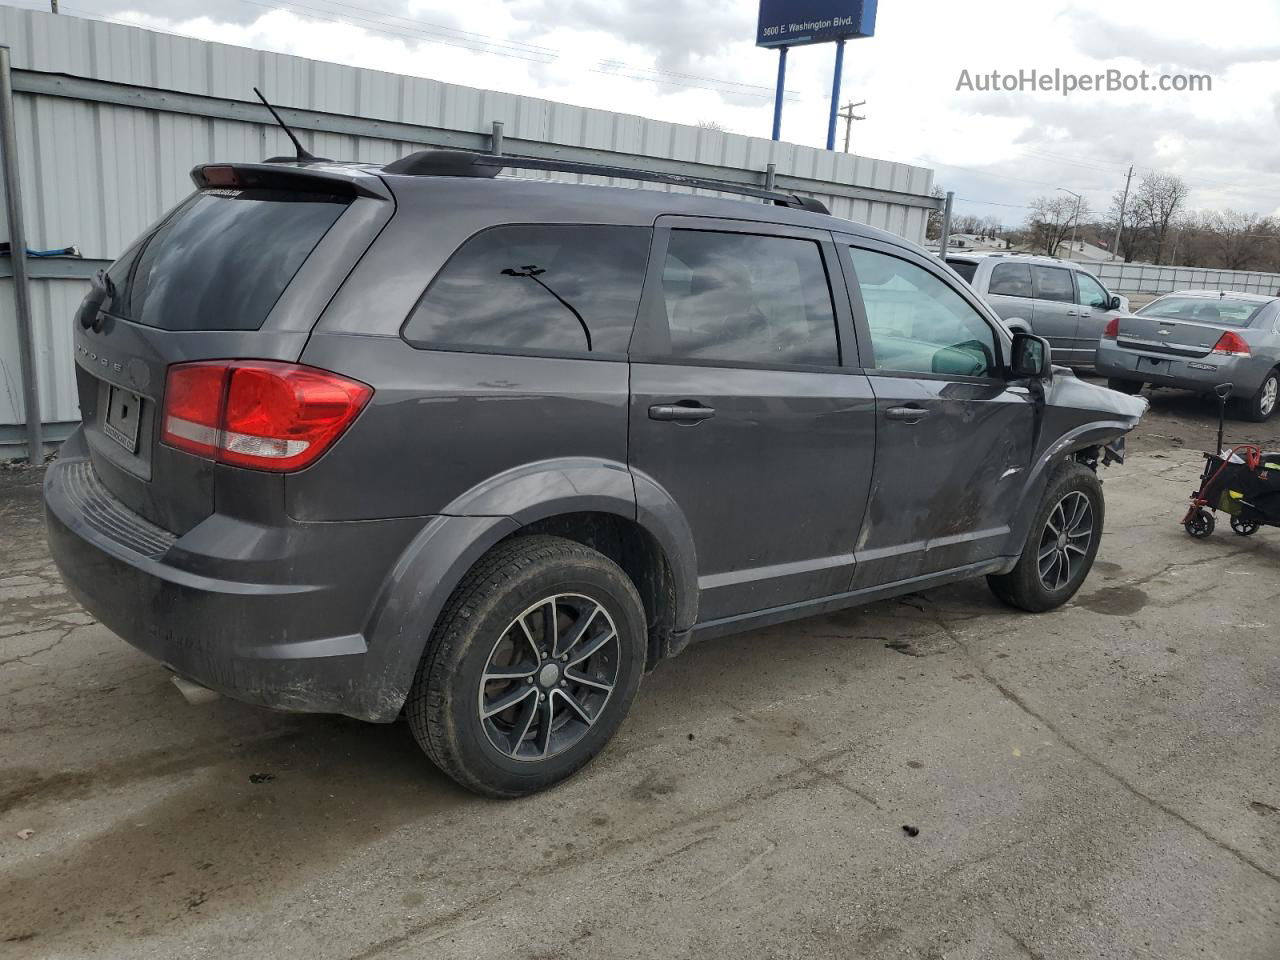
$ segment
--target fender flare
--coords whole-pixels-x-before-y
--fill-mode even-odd
[[[1042,452],[1028,474],[1023,487],[1019,509],[1007,540],[1005,553],[1012,556],[1021,554],[1032,521],[1048,483],[1051,467],[1065,456],[1088,448],[1102,446],[1111,440],[1129,433],[1134,425],[1123,420],[1090,421],[1079,426],[1059,437]]]
[[[624,464],[613,461],[574,458],[525,464],[489,479],[456,498],[440,515],[431,517],[408,545],[383,584],[366,629],[369,677],[380,692],[370,712],[380,719],[394,719],[406,699],[428,638],[448,599],[466,574],[493,546],[531,523],[565,514],[591,512],[616,515],[634,522],[652,536],[666,557],[673,581],[676,631],[688,630],[696,620],[698,600],[695,553],[689,525],[671,497],[647,476],[633,474]]]

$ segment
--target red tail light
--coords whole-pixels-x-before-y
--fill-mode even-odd
[[[1247,342],[1238,334],[1232,331],[1228,331],[1223,333],[1211,352],[1216,355],[1234,357],[1246,357],[1251,355],[1251,351]]]
[[[1120,320],[1119,316],[1113,316],[1108,322],[1102,335],[1104,339],[1118,339]]]
[[[312,463],[330,447],[362,410],[374,392],[368,385],[322,370],[295,364],[271,361],[213,361],[173,365],[168,373],[162,423],[162,441],[170,446],[229,464],[279,472],[298,470]]]

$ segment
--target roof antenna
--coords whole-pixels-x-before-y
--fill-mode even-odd
[[[304,148],[297,137],[280,116],[276,110],[267,100],[258,88],[254,86],[253,91],[270,112],[278,124],[284,131],[295,147],[297,152],[296,160],[300,162],[313,161],[324,159],[316,157]],[[277,160],[282,158],[271,158]]]

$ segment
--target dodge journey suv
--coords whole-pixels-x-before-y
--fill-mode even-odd
[[[970,288],[923,250],[878,230],[831,217],[818,202],[754,188],[556,162],[427,150],[384,166],[309,161],[206,165],[192,172],[197,190],[132,245],[97,282],[76,317],[75,344],[82,422],[47,473],[45,493],[51,547],[70,590],[106,626],[186,680],[256,705],[390,722],[403,715],[427,755],[464,786],[491,796],[519,796],[560,781],[588,762],[620,727],[647,670],[700,640],[985,575],[998,598],[1030,612],[1063,605],[1087,577],[1104,529],[1098,465],[1118,458],[1146,403],[1053,369],[1045,341],[1008,332]],[[751,197],[735,199],[495,176],[505,167],[667,180]]]

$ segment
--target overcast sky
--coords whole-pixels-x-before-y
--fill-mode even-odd
[[[843,100],[868,100],[854,131],[854,153],[933,166],[940,184],[958,194],[960,212],[997,215],[1007,224],[1022,222],[1030,199],[1063,186],[1084,194],[1096,211],[1105,212],[1130,163],[1137,164],[1136,178],[1152,169],[1182,175],[1192,188],[1191,206],[1280,214],[1280,5],[1277,0],[1074,2],[1066,0],[881,0],[876,37],[848,45]],[[777,53],[754,47],[756,0],[177,0],[62,0],[69,15],[99,16],[208,39],[689,123],[712,119],[734,132],[769,136]],[[1107,71],[1210,74],[1212,92],[1085,93],[956,91],[961,75],[1034,69],[1092,74]],[[795,48],[790,56],[783,138],[804,144],[824,145],[834,46]],[[15,5],[48,9],[40,0],[16,0]]]

